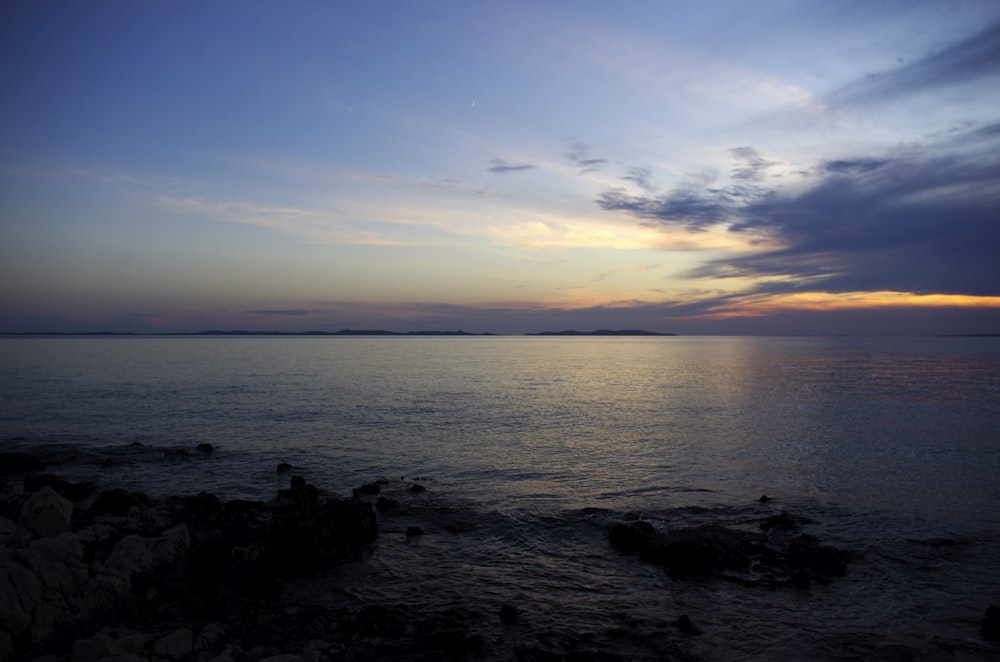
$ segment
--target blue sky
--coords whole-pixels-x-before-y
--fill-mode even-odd
[[[1000,333],[1000,5],[993,0],[944,2],[259,2],[109,1],[84,2],[8,1],[0,13],[0,331],[338,330],[343,328],[450,329],[512,333],[559,329],[634,328],[684,333]]]

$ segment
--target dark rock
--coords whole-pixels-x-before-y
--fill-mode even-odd
[[[27,474],[24,479],[24,489],[28,492],[34,492],[46,486],[51,488],[64,497],[72,501],[80,501],[91,495],[97,487],[93,482],[88,481],[73,483],[61,477],[51,474]]]
[[[426,491],[426,487],[417,483],[414,483],[408,488],[411,493],[422,493]]]
[[[373,605],[362,609],[350,620],[349,627],[355,632],[366,637],[391,636],[399,637],[405,633],[407,628],[407,620],[402,608]]]
[[[641,521],[633,521],[626,523],[617,523],[612,526],[609,532],[610,543],[617,548],[627,551],[639,551],[653,543],[656,538],[656,531],[649,522]]]
[[[398,508],[399,504],[396,500],[390,498],[385,496],[380,496],[377,501],[376,508],[380,511],[385,511],[392,510]]]
[[[199,443],[197,446],[197,451],[203,454],[212,454],[214,451],[214,446],[210,443]]]
[[[499,611],[500,620],[504,623],[510,624],[515,623],[518,619],[518,612],[516,608],[510,605],[504,604]]]
[[[980,623],[980,630],[983,637],[991,641],[1000,641],[1000,607],[991,604],[986,610],[983,618]]]
[[[762,495],[759,499],[760,504],[761,503],[767,503],[773,500],[772,498],[766,495]]]
[[[96,515],[106,515],[120,517],[127,516],[132,506],[147,507],[152,504],[152,500],[144,494],[136,492],[129,492],[119,488],[115,488],[103,492],[98,495],[91,506],[92,513]]]
[[[785,526],[801,526],[802,520],[785,515],[770,519],[761,527],[770,526],[772,531],[784,531],[782,536],[772,536],[757,532],[737,530],[715,525],[672,530],[669,534],[658,533],[649,522],[639,521],[616,524],[609,530],[609,543],[624,551],[638,553],[642,560],[666,567],[673,577],[712,576],[744,583],[794,584],[805,587],[812,581],[828,582],[831,577],[845,576],[850,555],[845,551],[822,544],[812,535],[788,532]],[[745,578],[751,566],[754,570],[754,579]]]
[[[414,630],[418,635],[416,643],[417,649],[423,651],[426,659],[426,653],[431,651],[443,653],[447,659],[468,659],[471,655],[481,654],[485,640],[479,635],[473,633],[469,619],[470,613],[466,610],[452,608],[415,621]]]
[[[786,563],[791,567],[808,570],[812,574],[821,577],[840,577],[846,575],[849,556],[846,552],[830,546],[822,545],[817,538],[808,534],[800,534],[790,541],[785,554]]]
[[[45,486],[25,499],[22,505],[19,520],[19,524],[40,537],[52,536],[69,531],[74,507],[72,503],[60,495],[50,487]]]
[[[301,476],[292,476],[290,488],[279,491],[275,506],[276,511],[283,512],[296,511],[302,514],[309,514],[315,511],[319,504],[319,490],[314,486],[306,483],[305,479]]]
[[[378,482],[373,482],[371,483],[367,483],[358,488],[355,488],[353,492],[356,497],[362,495],[375,495],[380,493],[381,488]]]
[[[286,473],[292,471],[293,467],[292,465],[286,462],[282,462],[277,465],[276,472],[279,473]]]
[[[346,558],[356,556],[366,544],[373,542],[377,533],[377,521],[370,503],[345,500],[331,500],[321,505],[313,501],[316,488],[310,485],[299,486],[281,493],[300,491],[308,496],[293,498],[296,504],[308,498],[308,508],[276,510],[273,520],[269,546],[285,570],[296,574],[332,566]]]
[[[698,635],[702,634],[702,630],[695,624],[686,613],[677,619],[673,624],[680,632],[692,635]]]
[[[45,463],[33,456],[22,452],[4,452],[0,454],[0,474],[9,475],[41,470],[46,467]]]
[[[806,568],[800,568],[794,572],[791,577],[791,583],[798,588],[807,589],[811,586],[811,574]]]
[[[421,536],[424,534],[424,530],[418,526],[411,526],[407,528],[405,533],[407,537]]]
[[[164,451],[164,457],[189,457],[191,454],[187,449],[179,448],[172,448]]]
[[[793,517],[786,512],[782,512],[777,515],[774,515],[767,518],[759,525],[761,529],[767,531],[774,529],[780,529],[788,531],[799,531],[807,520]]]

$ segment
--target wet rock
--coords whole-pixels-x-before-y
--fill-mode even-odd
[[[227,640],[225,629],[219,623],[208,623],[202,629],[194,641],[192,650],[196,653],[216,653],[221,652],[224,648]]]
[[[287,572],[297,574],[331,566],[349,557],[356,556],[364,545],[373,542],[377,533],[377,521],[370,503],[344,500],[331,500],[319,505],[317,488],[298,481],[294,477],[292,489],[280,491],[268,546]]]
[[[766,495],[762,495],[759,499],[758,501],[761,503],[767,503],[773,500],[772,497],[770,497]]]
[[[41,537],[50,536],[69,531],[73,510],[73,504],[50,487],[46,486],[30,495],[23,503],[20,515],[20,524],[35,534]]]
[[[383,512],[395,509],[399,507],[399,503],[395,500],[385,496],[380,496],[377,501],[376,507],[379,511]]]
[[[642,560],[666,567],[671,576],[680,578],[694,576],[714,576],[743,583],[765,582],[776,585],[783,584],[808,585],[809,581],[827,582],[832,577],[844,576],[850,555],[842,550],[822,544],[813,536],[803,533],[788,532],[785,526],[800,526],[805,520],[779,516],[778,520],[771,518],[764,523],[770,528],[768,534],[732,529],[715,525],[673,530],[668,534],[657,532],[649,522],[639,521],[615,524],[609,531],[609,542],[623,551],[638,553]],[[755,578],[745,577],[752,566]],[[784,531],[783,536],[772,535],[779,530]]]
[[[426,492],[426,487],[417,483],[413,483],[408,489],[413,494],[420,493]]]
[[[649,522],[635,520],[631,520],[627,523],[617,523],[612,526],[609,532],[610,543],[617,548],[627,551],[639,551],[650,546],[656,542],[656,531]]]
[[[157,657],[169,660],[181,660],[190,655],[193,649],[193,632],[188,628],[180,628],[171,632],[165,636],[155,641],[152,646],[153,654]]]
[[[95,483],[87,481],[78,483],[73,483],[53,474],[27,474],[24,480],[24,488],[26,492],[35,492],[46,486],[51,488],[63,497],[73,501],[80,501],[90,496],[96,488]]]
[[[199,443],[196,448],[199,453],[206,454],[212,454],[214,451],[214,446],[210,443]]]
[[[152,500],[144,494],[136,492],[130,492],[119,488],[115,488],[100,493],[95,499],[90,509],[93,514],[120,517],[128,516],[132,507],[146,508],[152,504]]]
[[[980,623],[980,630],[983,637],[988,640],[993,641],[1000,641],[1000,607],[991,604],[987,609]]]
[[[370,483],[367,483],[358,488],[353,491],[354,496],[369,495],[375,495],[380,493],[381,487],[378,482],[374,482]]]
[[[33,537],[29,531],[19,526],[13,521],[0,515],[0,549],[4,549],[23,546],[29,539]]]
[[[117,631],[113,629],[99,633],[90,638],[76,640],[73,645],[72,652],[72,662],[97,662],[111,658],[117,658],[130,655],[139,656],[143,653],[144,645],[144,637],[141,633],[132,631]]]
[[[319,503],[319,491],[315,486],[308,484],[302,476],[297,475],[292,477],[290,487],[279,491],[275,506],[276,511],[295,513],[305,515],[311,514],[317,507]]]
[[[702,630],[695,624],[693,622],[687,614],[683,614],[673,624],[680,632],[691,635],[698,635],[702,634]]]
[[[119,541],[105,563],[108,568],[124,571],[133,574],[147,573],[166,566],[174,566],[186,560],[190,547],[190,534],[187,524],[180,524],[155,537],[146,537],[135,534],[126,536]]]
[[[821,544],[817,538],[808,534],[801,534],[791,540],[785,551],[784,561],[788,566],[800,570],[807,570],[811,576],[816,576],[822,580],[828,577],[841,577],[846,575],[849,558],[849,554],[842,550],[829,546]]]
[[[510,605],[506,604],[499,609],[499,615],[501,622],[508,624],[515,623],[518,619],[518,612],[516,608]]]
[[[42,470],[46,467],[45,463],[33,456],[22,452],[2,452],[0,455],[0,474],[9,475]]]
[[[405,533],[408,538],[412,537],[421,536],[424,534],[424,530],[419,526],[410,526],[406,529]]]
[[[811,521],[805,518],[801,518],[793,517],[786,512],[782,512],[777,515],[771,516],[760,523],[760,528],[765,531],[779,530],[787,532],[796,532],[801,530],[804,524],[811,523]]]
[[[293,465],[286,462],[282,462],[277,465],[276,472],[279,473],[287,473],[293,470]]]

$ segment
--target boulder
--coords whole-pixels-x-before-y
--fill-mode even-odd
[[[152,648],[154,656],[168,660],[182,660],[192,653],[193,647],[193,634],[191,630],[187,628],[179,628],[154,642]]]
[[[190,534],[186,524],[180,524],[165,531],[158,537],[146,537],[135,534],[126,536],[119,541],[105,563],[108,568],[124,571],[131,574],[148,573],[159,568],[176,565],[185,560],[190,550]]]
[[[137,656],[142,654],[145,642],[142,633],[131,631],[125,631],[107,630],[88,638],[76,640],[73,645],[71,662],[97,662],[111,658],[119,658],[130,655]]]
[[[20,515],[20,524],[38,536],[42,537],[55,535],[69,531],[73,510],[73,504],[50,487],[46,486],[30,495],[23,503]]]
[[[91,512],[96,515],[106,515],[118,517],[128,516],[132,506],[146,507],[152,504],[152,500],[145,495],[137,492],[129,492],[118,487],[101,493],[96,497],[91,507]]]

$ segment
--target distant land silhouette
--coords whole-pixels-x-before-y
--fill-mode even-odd
[[[0,333],[0,336],[152,336],[495,336],[501,334],[491,333],[472,333],[460,330],[456,331],[436,331],[432,330],[399,332],[383,330],[364,330],[345,329],[337,331],[316,331],[294,332],[271,331],[223,330],[208,330],[196,332],[163,332],[147,333],[106,331],[94,332],[42,332]],[[613,330],[602,329],[594,331],[581,331],[571,330],[518,334],[509,335],[541,336],[673,336],[677,334],[637,330]]]
[[[594,331],[577,331],[573,330],[557,331],[549,331],[534,333],[527,333],[523,335],[531,336],[673,336],[676,334],[670,333],[664,333],[639,330],[612,330],[602,329]]]

